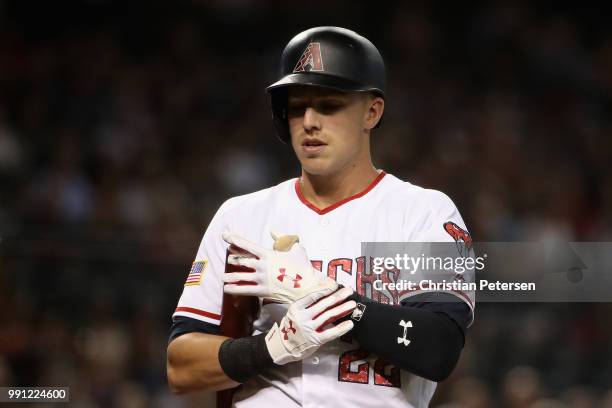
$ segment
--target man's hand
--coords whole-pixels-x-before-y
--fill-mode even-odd
[[[225,283],[224,292],[236,295],[254,296],[283,303],[291,303],[312,293],[319,293],[323,296],[330,294],[338,288],[337,283],[316,270],[310,262],[302,245],[298,243],[296,237],[272,235],[279,247],[286,245],[292,245],[288,251],[282,251],[266,249],[240,236],[230,233],[224,233],[223,238],[226,242],[252,254],[233,254],[228,257],[228,264],[251,268],[254,272],[237,272],[224,274],[223,278]]]
[[[354,324],[350,319],[334,326],[329,324],[353,312],[356,306],[355,300],[345,301],[354,292],[349,288],[343,288],[325,297],[320,291],[311,293],[291,304],[285,316],[281,321],[280,327],[276,322],[265,338],[269,353],[275,363],[281,365],[306,358],[317,350],[321,345],[338,338],[352,329]]]

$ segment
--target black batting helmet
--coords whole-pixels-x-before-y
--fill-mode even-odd
[[[291,85],[301,85],[325,87],[342,91],[358,91],[373,92],[384,98],[385,92],[385,68],[383,60],[377,48],[367,39],[351,30],[338,27],[325,26],[312,28],[298,34],[291,39],[283,51],[280,64],[280,79],[269,86],[267,90],[271,97],[272,115],[278,137],[284,142],[289,142],[290,138],[287,113],[287,87]]]

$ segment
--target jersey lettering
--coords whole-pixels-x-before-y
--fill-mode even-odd
[[[448,234],[455,240],[458,250],[461,256],[467,256],[469,252],[472,248],[473,242],[471,235],[465,230],[460,227],[455,223],[450,221],[443,224],[443,227]]]
[[[393,387],[401,388],[401,382],[400,369],[381,358],[378,358],[367,351],[360,349],[346,351],[340,355],[338,367],[338,380],[344,382],[348,382],[364,384],[369,384],[370,376],[370,368],[373,359],[373,379],[374,385]]]
[[[374,368],[374,384],[384,386],[395,387],[399,388],[401,386],[401,382],[400,369],[381,358],[379,358],[375,361]]]
[[[369,382],[369,369],[370,363],[365,359],[369,356],[369,352],[360,349],[348,351],[340,355],[338,369],[338,381],[366,384]]]
[[[327,276],[338,282],[338,270],[339,270],[355,277],[355,291],[359,294],[368,297],[375,301],[385,304],[399,304],[399,300],[408,290],[399,291],[397,290],[391,290],[388,292],[383,292],[375,289],[374,285],[374,281],[379,280],[384,283],[395,283],[399,277],[399,269],[387,269],[379,275],[373,273],[373,259],[370,258],[368,263],[365,256],[362,256],[354,259],[348,258],[336,258],[329,261],[326,268]],[[323,260],[311,260],[312,267],[321,272],[323,271]]]
[[[352,266],[353,262],[352,259],[346,258],[339,258],[331,260],[328,264],[327,273],[327,276],[336,281],[337,281],[337,269],[339,268],[343,271],[350,275],[352,274]]]

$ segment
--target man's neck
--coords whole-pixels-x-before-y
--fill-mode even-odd
[[[326,175],[322,176],[309,174],[303,170],[300,182],[300,186],[302,194],[308,201],[318,208],[323,209],[345,199],[363,191],[378,177],[379,173],[370,162],[368,165],[361,168],[351,168],[346,171],[330,176]]]

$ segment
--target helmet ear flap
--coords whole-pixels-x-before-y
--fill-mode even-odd
[[[288,91],[287,87],[281,87],[270,91],[270,97],[273,122],[278,138],[285,143],[290,143],[290,135],[288,121],[288,111],[287,107],[288,103]]]

